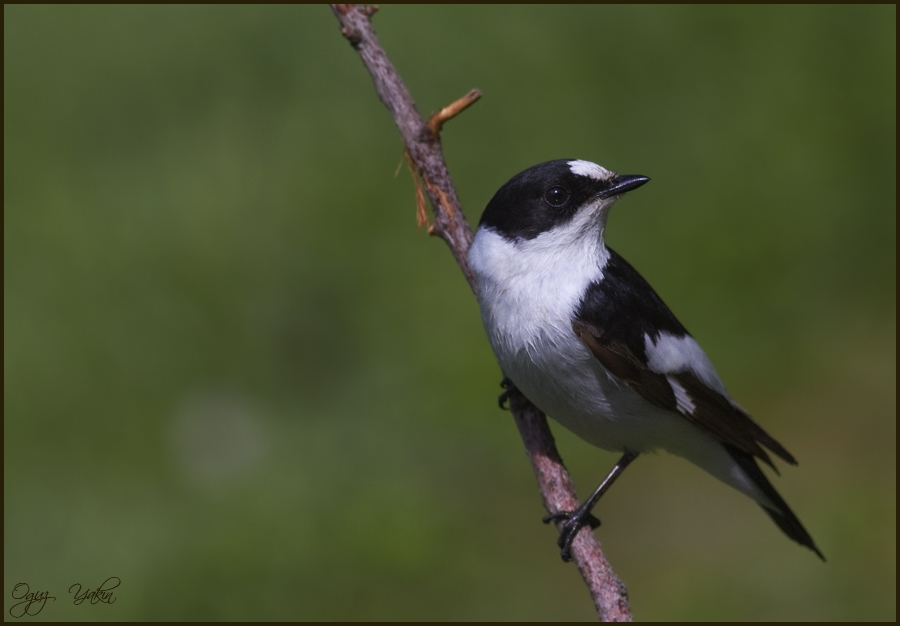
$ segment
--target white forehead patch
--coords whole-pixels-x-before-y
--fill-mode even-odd
[[[568,162],[570,169],[574,174],[588,177],[603,181],[605,181],[614,176],[614,173],[593,162],[581,160],[576,160]]]

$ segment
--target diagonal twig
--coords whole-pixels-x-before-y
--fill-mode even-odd
[[[334,3],[331,8],[341,24],[341,32],[358,53],[372,77],[377,94],[390,112],[403,139],[406,158],[417,186],[417,198],[422,198],[422,185],[434,211],[434,221],[428,232],[445,240],[473,291],[478,291],[466,255],[474,235],[463,214],[450,176],[443,158],[439,135],[443,124],[463,111],[480,98],[480,92],[474,90],[425,121],[417,110],[409,92],[378,41],[369,19],[378,8]],[[550,513],[577,508],[578,504],[571,479],[557,451],[544,414],[520,394],[512,394],[510,407],[534,471],[545,507]],[[572,557],[587,585],[601,621],[632,621],[626,589],[605,558],[590,528],[586,527],[577,536],[572,547]],[[424,216],[424,200],[418,200],[420,225]]]

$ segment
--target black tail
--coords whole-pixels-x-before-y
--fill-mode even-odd
[[[752,456],[748,454],[730,446],[726,446],[730,455],[740,467],[779,510],[773,510],[761,505],[763,509],[786,535],[798,543],[811,549],[825,562],[824,557],[809,534],[802,525],[796,516],[777,492],[763,473]]]

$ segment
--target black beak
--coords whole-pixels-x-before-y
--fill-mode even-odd
[[[598,197],[603,198],[607,198],[620,195],[638,188],[650,180],[648,177],[639,175],[618,175],[612,179],[612,185],[607,189],[599,193]]]

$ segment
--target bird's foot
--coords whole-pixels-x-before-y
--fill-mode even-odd
[[[508,410],[507,403],[512,395],[518,392],[518,390],[512,381],[508,378],[504,377],[500,384],[500,385],[505,391],[498,396],[498,405],[503,410]]]
[[[557,543],[561,550],[561,556],[564,562],[571,562],[571,547],[575,537],[583,526],[588,525],[593,529],[598,528],[601,524],[600,520],[591,514],[589,510],[578,509],[574,511],[561,511],[544,517],[542,521],[546,524],[562,520],[565,520],[560,529],[560,534]]]

